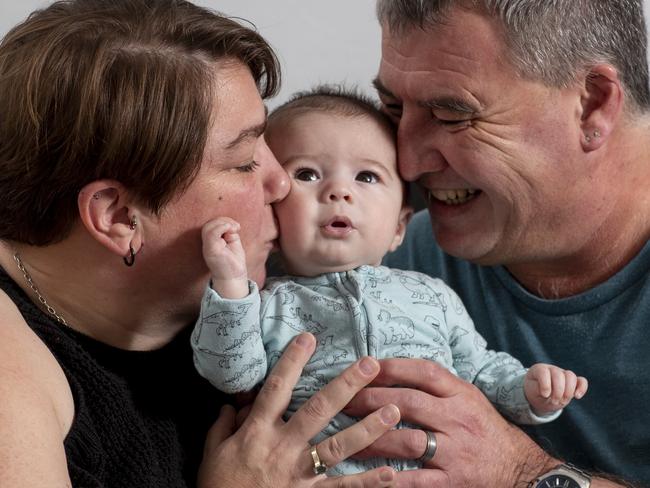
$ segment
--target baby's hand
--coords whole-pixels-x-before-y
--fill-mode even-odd
[[[564,370],[558,367],[542,363],[538,363],[532,366],[527,372],[524,383],[524,389],[526,397],[535,413],[539,415],[545,415],[565,407],[573,398],[581,399],[587,391],[588,385],[586,378],[577,376],[571,370]]]
[[[212,287],[223,297],[232,299],[245,297],[248,293],[248,286],[245,253],[239,235],[240,224],[234,220],[226,217],[221,217],[206,223],[202,228],[203,256],[212,276]]]

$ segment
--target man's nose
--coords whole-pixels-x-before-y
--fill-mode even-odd
[[[445,169],[448,164],[439,147],[440,131],[444,129],[432,125],[430,118],[410,116],[405,110],[400,120],[398,128],[397,140],[398,162],[399,171],[402,178],[408,181],[415,181],[425,173],[439,172]]]

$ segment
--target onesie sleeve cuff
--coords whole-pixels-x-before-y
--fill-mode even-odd
[[[211,279],[204,293],[203,299],[205,300],[211,298],[217,300],[221,303],[229,303],[231,304],[246,303],[250,302],[251,296],[254,295],[259,294],[258,286],[255,282],[249,279],[248,282],[248,294],[242,298],[232,299],[222,297],[217,291],[212,288],[212,281]]]

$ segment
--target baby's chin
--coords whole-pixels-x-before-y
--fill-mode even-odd
[[[260,289],[263,288],[266,278],[267,274],[266,269],[263,265],[254,271],[249,271],[248,278],[256,283]]]
[[[284,265],[287,274],[295,276],[313,277],[330,273],[344,272],[352,270],[364,265],[379,266],[382,262],[369,262],[366,260],[358,260],[360,261],[337,262],[330,262],[307,265],[303,263],[290,263],[285,260]]]

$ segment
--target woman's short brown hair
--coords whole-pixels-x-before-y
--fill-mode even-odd
[[[189,185],[199,168],[213,111],[214,62],[222,60],[237,60],[248,66],[264,98],[274,94],[279,84],[279,65],[273,51],[259,34],[233,20],[182,0],[63,0],[35,13],[8,33],[0,45],[0,238],[41,246],[64,239],[78,217],[77,200],[79,190],[92,181],[105,178],[120,181],[141,202],[157,213],[176,195]]]

